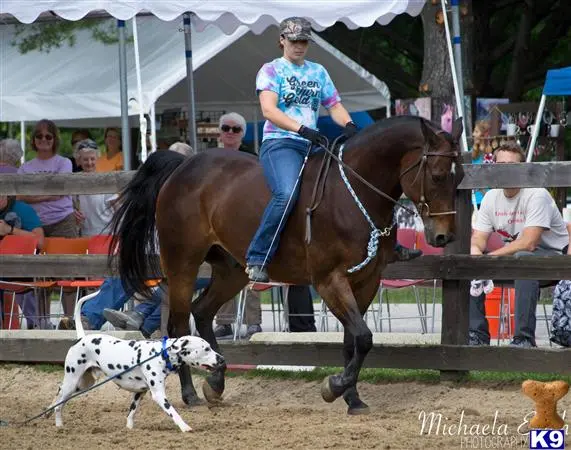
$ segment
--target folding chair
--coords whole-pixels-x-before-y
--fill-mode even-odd
[[[13,280],[0,280],[0,303],[2,303],[2,308],[0,308],[0,313],[4,312],[8,305],[10,310],[7,323],[7,329],[11,329],[13,324],[14,310],[18,308],[17,320],[19,328],[21,325],[21,312],[17,306],[16,297],[17,294],[25,294],[37,288],[47,288],[52,287],[56,284],[50,281],[46,282],[39,281]],[[0,254],[7,255],[32,255],[36,254],[39,240],[36,236],[28,235],[24,236],[6,235],[0,242]],[[4,293],[12,293],[12,297],[8,303],[4,304]],[[1,329],[4,321],[0,321],[0,327]]]
[[[289,329],[288,322],[289,317],[287,311],[289,285],[283,283],[273,282],[269,282],[267,283],[249,283],[240,293],[238,299],[238,305],[236,309],[236,323],[234,329],[234,333],[233,340],[235,341],[240,336],[240,332],[244,319],[246,298],[248,290],[253,290],[257,292],[261,292],[275,288],[280,288],[280,300],[283,300],[284,310],[284,329],[281,324],[280,303],[278,301],[278,326],[280,331],[286,331]],[[276,329],[274,304],[272,296],[272,308],[273,324],[274,330]],[[285,295],[281,292],[285,290]]]
[[[87,253],[89,238],[86,237],[80,238],[52,237],[44,238],[44,245],[42,251],[45,254],[49,254],[53,255],[57,254],[62,255],[64,254],[69,255],[83,255]],[[61,280],[55,280],[55,284],[60,288],[59,299],[63,310],[63,298],[64,288],[70,288],[72,280]],[[79,290],[79,288],[75,300],[77,301]]]
[[[424,232],[417,232],[417,248],[423,251],[423,255],[433,255],[440,256],[444,254],[444,248],[434,247],[428,244],[426,240]],[[433,334],[434,330],[435,314],[436,294],[436,290],[439,284],[441,284],[440,280],[436,279],[431,280],[425,280],[421,283],[420,283],[419,287],[431,287],[433,292],[432,299],[431,331]],[[427,305],[426,298],[425,296],[424,309],[424,313],[426,317],[427,311]]]
[[[88,238],[86,254],[91,254],[106,255],[109,253],[112,237],[111,235],[95,235]],[[59,287],[72,287],[77,288],[76,297],[76,302],[79,300],[80,290],[92,288],[98,289],[103,284],[104,278],[97,278],[99,279],[73,280],[63,280],[57,283]]]
[[[389,332],[392,332],[392,319],[390,309],[390,303],[388,295],[389,290],[401,289],[411,287],[414,295],[419,314],[418,316],[410,316],[400,317],[397,319],[404,319],[419,318],[421,326],[421,333],[428,333],[426,303],[423,311],[417,286],[426,282],[426,280],[405,279],[393,280],[381,279],[378,296],[378,301],[379,307],[378,311],[379,315],[378,322],[375,319],[375,330],[383,332],[383,320],[388,320],[389,328]],[[397,231],[397,239],[400,244],[409,248],[418,248],[417,241],[418,232],[414,229],[406,228],[399,228]],[[385,293],[387,312],[387,318],[383,318],[383,293]],[[432,322],[432,331],[434,326],[434,309],[433,307]],[[435,302],[435,293],[433,296],[433,302]]]

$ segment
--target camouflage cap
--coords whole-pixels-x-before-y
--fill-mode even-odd
[[[301,17],[291,17],[283,20],[280,24],[280,35],[284,36],[287,40],[294,41],[305,40],[312,41],[311,30],[311,26],[310,22],[306,19]]]

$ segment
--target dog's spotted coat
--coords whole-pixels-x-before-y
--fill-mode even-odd
[[[94,384],[95,374],[101,372],[107,376],[117,376],[113,380],[119,387],[134,393],[127,420],[127,428],[133,428],[135,414],[142,398],[149,390],[153,399],[174,421],[183,432],[191,430],[167,399],[165,391],[165,380],[170,372],[165,358],[161,355],[162,343],[154,340],[128,341],[101,334],[86,335],[81,325],[80,314],[82,304],[97,294],[97,292],[81,299],[76,305],[75,320],[79,340],[70,348],[66,357],[64,379],[53,404],[66,400],[73,394]],[[210,345],[203,339],[191,335],[179,338],[167,340],[165,346],[168,350],[168,359],[174,372],[184,364],[197,367],[213,368],[224,362],[223,357],[211,349]],[[63,404],[55,408],[56,426],[63,426],[61,411]],[[140,365],[119,376],[123,371],[138,364]],[[158,356],[142,364],[141,362],[156,354]]]

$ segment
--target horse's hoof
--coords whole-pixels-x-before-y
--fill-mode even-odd
[[[214,390],[206,380],[203,383],[202,388],[203,394],[206,400],[210,403],[220,403],[220,402],[222,398],[222,394]]]
[[[349,407],[347,413],[349,415],[366,415],[370,413],[370,408],[364,403],[362,403],[362,404],[356,407]]]
[[[336,400],[339,396],[335,395],[331,388],[330,383],[330,378],[328,375],[323,381],[321,385],[321,393],[322,397],[326,402],[330,403]]]
[[[205,404],[206,402],[198,396],[194,395],[194,396],[183,397],[183,401],[187,406],[192,407],[201,406]]]

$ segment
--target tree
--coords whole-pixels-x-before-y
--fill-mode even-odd
[[[548,68],[563,67],[571,64],[571,0],[461,0],[461,19],[465,94],[476,96],[498,97],[507,96],[513,101],[531,96],[543,83]],[[386,82],[395,98],[415,97],[419,95],[419,85],[426,95],[439,91],[439,80],[430,77],[430,73],[440,73],[446,76],[447,52],[443,39],[438,39],[435,17],[440,6],[440,0],[428,0],[421,15],[415,18],[405,15],[399,16],[386,26],[374,25],[370,28],[352,31],[339,24],[321,33],[323,37],[379,78]],[[425,81],[431,81],[427,91]],[[426,51],[431,55],[424,59]],[[429,74],[426,67],[431,67]]]

